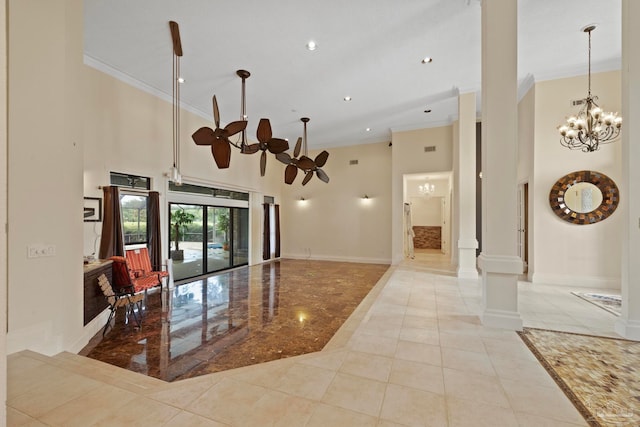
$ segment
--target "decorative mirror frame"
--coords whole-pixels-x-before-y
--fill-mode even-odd
[[[550,192],[549,201],[553,212],[563,220],[574,224],[583,225],[591,224],[602,221],[610,216],[616,209],[619,203],[619,190],[614,181],[603,173],[592,171],[584,170],[570,173],[559,179],[553,186]],[[591,212],[583,213],[577,212],[569,208],[565,202],[565,195],[570,187],[580,182],[586,182],[595,185],[602,193],[602,203]]]

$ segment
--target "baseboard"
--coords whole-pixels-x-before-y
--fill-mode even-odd
[[[635,341],[640,341],[640,321],[631,320],[620,317],[614,324],[614,328],[615,332],[627,339]]]
[[[391,264],[391,258],[379,258],[357,257],[346,257],[327,255],[316,255],[294,254],[288,253],[290,254],[282,254],[281,258],[298,259],[305,259],[317,261],[351,262],[354,263],[381,264]]]
[[[100,332],[104,327],[109,316],[110,310],[107,308],[99,314],[84,327],[81,335],[71,347],[71,348],[65,350],[72,353],[77,354],[86,346],[96,333]]]
[[[551,275],[535,273],[531,276],[531,281],[532,283],[577,287],[582,288],[605,289],[621,289],[621,278],[585,276],[563,275]]]

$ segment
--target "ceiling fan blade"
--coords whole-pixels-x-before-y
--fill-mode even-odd
[[[263,151],[261,155],[260,164],[260,171],[262,178],[265,174],[266,170],[266,166],[267,156],[266,151]]]
[[[321,167],[324,166],[329,156],[329,154],[326,150],[317,155],[314,161],[317,167]]]
[[[321,169],[318,168],[315,172],[319,179],[324,182],[327,183],[329,182],[329,178],[327,174]]]
[[[216,96],[214,94],[213,99],[213,106],[214,122],[216,126],[216,128],[220,128],[220,117],[218,105]]]
[[[219,169],[224,169],[229,167],[231,154],[231,147],[228,141],[221,139],[216,139],[212,145],[211,149],[215,162]]]
[[[268,141],[267,146],[268,149],[271,153],[276,154],[281,153],[289,149],[289,145],[287,141],[283,139],[277,138],[273,138]]]
[[[302,185],[306,185],[311,179],[313,176],[313,171],[308,171],[305,176],[302,182]]]
[[[214,133],[212,129],[208,127],[202,127],[192,134],[192,138],[197,145],[212,145],[216,139]]]
[[[247,121],[235,121],[230,123],[224,128],[227,136],[232,136],[246,129],[247,123]]]
[[[256,153],[259,149],[259,144],[255,143],[257,144],[244,145],[241,152],[244,154],[252,154]]]
[[[290,165],[292,162],[291,156],[288,153],[284,152],[282,153],[280,153],[276,154],[276,158],[281,162],[285,164]]]
[[[182,49],[180,36],[178,23],[174,21],[169,21],[169,23],[171,34],[174,54],[178,56],[183,56],[183,52]]]
[[[298,157],[300,153],[302,145],[302,138],[300,137],[298,137],[294,150],[294,157]]]
[[[285,172],[285,183],[291,185],[294,181],[297,175],[297,172],[298,168],[294,165],[290,164],[286,167]]]
[[[297,161],[297,165],[300,169],[307,170],[311,170],[315,168],[315,164],[312,159],[309,158],[305,156],[303,156]]]
[[[257,130],[257,138],[259,142],[265,143],[272,139],[272,132],[270,123],[269,119],[261,118]]]

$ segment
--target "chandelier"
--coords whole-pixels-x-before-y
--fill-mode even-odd
[[[428,196],[432,194],[435,190],[435,185],[427,182],[425,184],[421,185],[418,186],[418,190],[421,195],[425,195]]]
[[[582,30],[588,34],[588,94],[586,98],[581,101],[583,105],[576,116],[572,116],[567,119],[566,123],[558,127],[561,137],[560,141],[561,145],[572,150],[580,150],[584,152],[592,152],[599,149],[600,144],[604,144],[614,142],[619,136],[622,123],[622,118],[617,113],[603,112],[596,102],[597,96],[592,96],[591,91],[591,32],[597,27],[594,25],[589,25]]]

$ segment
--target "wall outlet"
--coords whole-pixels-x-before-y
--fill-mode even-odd
[[[56,255],[56,246],[52,244],[32,244],[28,245],[28,249],[27,254],[28,258],[51,257]]]

